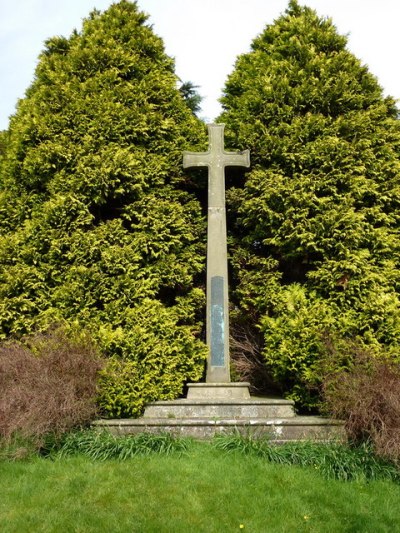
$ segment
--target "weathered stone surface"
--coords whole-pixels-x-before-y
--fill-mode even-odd
[[[224,124],[208,124],[209,146],[208,151],[199,153],[184,151],[183,156],[183,168],[198,167],[207,167],[209,175],[208,202],[207,257],[207,300],[206,323],[207,344],[209,348],[209,354],[206,379],[207,383],[230,382],[229,347],[228,285],[227,249],[225,196],[225,166],[239,166],[248,168],[250,164],[250,154],[248,150],[241,152],[227,152],[224,148]]]
[[[294,417],[287,419],[223,419],[215,420],[197,418],[193,419],[171,419],[143,418],[135,420],[105,420],[95,422],[95,426],[108,429],[112,433],[117,435],[136,434],[144,432],[169,432],[178,436],[188,436],[198,439],[209,439],[218,434],[227,434],[238,431],[245,434],[250,434],[255,437],[268,436],[275,444],[291,441],[311,440],[324,441],[345,438],[343,424],[337,421],[318,417]]]
[[[243,419],[290,418],[295,416],[293,406],[293,402],[287,400],[269,399],[258,399],[255,398],[246,400],[218,400],[210,401],[193,399],[195,400],[184,399],[173,401],[159,401],[148,404],[145,411],[144,418],[191,419],[199,418],[220,419]]]
[[[261,436],[268,435],[271,441],[278,443],[294,440],[303,440],[308,439],[317,440],[344,439],[343,423],[337,421],[318,417],[312,417],[296,416],[294,410],[292,401],[273,398],[259,398],[253,397],[245,399],[201,399],[197,398],[155,402],[148,404],[143,417],[139,419],[111,420],[100,420],[95,423],[95,427],[104,428],[117,435],[130,434],[136,434],[144,432],[169,432],[179,436],[188,436],[198,439],[209,439],[215,435],[238,431],[244,433],[250,432],[255,436]]]
[[[250,395],[249,388],[250,384],[246,382],[232,383],[226,382],[228,383],[192,383],[188,384],[188,388],[187,399],[202,399],[206,400],[223,399],[250,399]]]

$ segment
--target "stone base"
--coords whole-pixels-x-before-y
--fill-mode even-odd
[[[216,399],[224,399],[228,400],[235,399],[250,399],[250,395],[249,388],[250,384],[246,382],[241,382],[237,383],[189,383],[188,388],[187,399],[211,400]]]
[[[109,420],[100,420],[94,423],[95,427],[107,429],[115,435],[136,434],[146,432],[157,433],[168,432],[178,436],[192,437],[198,439],[208,439],[218,434],[226,434],[239,431],[241,433],[256,436],[268,436],[274,443],[281,443],[293,440],[311,440],[323,441],[346,438],[342,422],[318,417],[304,417],[296,416],[293,402],[284,399],[250,397],[247,383],[207,384],[190,384],[188,397],[184,399],[152,402],[147,405],[143,417],[139,419]]]
[[[143,419],[177,419],[181,420],[190,419],[206,419],[213,420],[222,419],[249,420],[283,418],[291,418],[295,416],[293,402],[289,400],[278,399],[258,398],[253,397],[248,399],[231,400],[221,399],[208,400],[202,399],[182,399],[171,401],[158,401],[147,404]]]
[[[166,419],[146,418],[127,420],[100,420],[94,423],[95,427],[106,429],[116,435],[138,434],[146,432],[153,433],[163,433],[167,432],[179,437],[190,437],[201,440],[210,439],[216,435],[238,432],[242,434],[257,437],[268,436],[274,444],[281,444],[286,442],[308,440],[323,442],[346,439],[342,422],[317,417],[294,417],[287,419],[261,419],[253,420],[225,419],[213,420],[196,418],[192,419]]]

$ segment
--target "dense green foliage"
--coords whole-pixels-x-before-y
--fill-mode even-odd
[[[201,378],[206,350],[200,339],[204,309],[204,221],[205,181],[200,173],[198,183],[182,170],[181,151],[205,149],[205,126],[194,116],[200,101],[191,82],[180,84],[172,62],[135,3],[121,0],[102,14],[95,10],[69,38],[57,37],[48,40],[37,67],[35,78],[5,132],[0,132],[0,338],[19,336],[63,321],[89,330],[109,360],[101,376],[99,402],[104,413],[111,416],[138,416],[148,400],[177,398],[187,381]],[[244,181],[235,171],[228,175],[228,225],[232,273],[233,331],[245,332],[245,339],[264,339],[249,349],[263,358],[270,380],[301,407],[313,410],[317,405],[327,338],[352,339],[376,353],[384,352],[393,360],[398,359],[400,339],[399,275],[400,125],[394,100],[383,96],[381,87],[365,67],[346,49],[346,38],[339,35],[332,23],[292,0],[286,13],[254,40],[251,52],[240,57],[225,87],[221,120],[226,123],[227,147],[251,150],[252,168]]]
[[[181,154],[183,149],[204,148],[205,126],[196,118],[180,93],[172,59],[165,54],[162,41],[153,32],[135,3],[124,0],[113,5],[104,14],[95,10],[69,38],[57,37],[48,40],[39,60],[34,79],[1,141],[3,154],[0,170],[0,337],[25,334],[53,323],[65,321],[83,325],[93,333],[110,362],[103,376],[100,402],[104,412],[114,416],[139,414],[144,401],[172,398],[180,394],[185,381],[198,379],[202,373],[205,349],[199,338],[204,297],[198,278],[204,268],[204,222],[194,186],[182,172]]]
[[[181,85],[179,89],[186,102],[190,108],[194,113],[198,113],[201,109],[201,103],[202,99],[201,95],[197,91],[198,87],[191,82],[186,82]]]
[[[251,149],[252,168],[243,186],[237,185],[227,193],[231,216],[232,240],[231,252],[235,278],[235,299],[241,322],[257,324],[264,336],[263,354],[268,368],[282,390],[304,407],[312,408],[317,400],[312,390],[319,382],[318,362],[324,351],[323,337],[329,334],[344,338],[358,338],[362,344],[378,348],[383,347],[394,357],[398,357],[400,344],[399,271],[400,234],[400,124],[393,98],[384,97],[376,78],[346,49],[346,38],[338,34],[331,21],[320,17],[313,11],[292,1],[287,11],[254,40],[251,52],[239,57],[234,70],[227,81],[222,102],[225,109],[220,120],[226,123],[230,147]]]

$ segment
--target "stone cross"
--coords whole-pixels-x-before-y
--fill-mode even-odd
[[[208,219],[207,242],[207,296],[206,325],[207,343],[209,350],[206,379],[206,383],[230,383],[229,332],[227,248],[225,201],[225,166],[235,166],[250,167],[250,155],[249,150],[238,152],[225,152],[224,147],[224,124],[208,124],[209,146],[207,152],[183,152],[183,168],[196,167],[208,167]]]

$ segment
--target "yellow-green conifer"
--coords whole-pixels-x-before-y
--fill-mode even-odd
[[[48,40],[38,62],[34,81],[21,101],[5,136],[0,179],[0,329],[2,337],[24,334],[57,322],[75,323],[90,330],[111,361],[103,376],[100,401],[105,413],[114,416],[128,416],[140,413],[145,401],[177,397],[186,381],[198,379],[203,371],[205,347],[199,339],[201,327],[199,316],[204,304],[204,295],[197,280],[204,267],[204,220],[192,184],[187,182],[182,170],[181,150],[204,148],[205,127],[195,116],[179,90],[173,60],[165,54],[162,40],[155,35],[135,3],[123,0],[102,13],[94,11],[70,37],[55,37]]]
[[[400,152],[400,124],[394,100],[384,96],[378,81],[346,47],[346,37],[339,35],[330,19],[321,18],[312,10],[291,0],[287,11],[254,40],[251,51],[239,57],[234,70],[227,81],[222,102],[224,110],[220,120],[226,123],[232,147],[251,149],[252,167],[243,187],[231,188],[228,199],[232,216],[232,259],[235,269],[235,297],[241,319],[258,326],[264,336],[263,353],[266,364],[281,389],[301,405],[311,408],[317,399],[312,392],[318,384],[318,363],[323,354],[323,336],[335,335],[387,350],[398,356],[400,344],[399,274]]]

